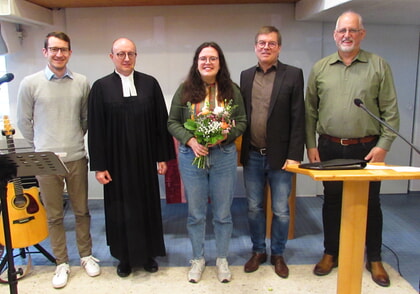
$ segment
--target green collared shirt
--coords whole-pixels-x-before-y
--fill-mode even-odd
[[[363,110],[354,104],[354,99],[359,98],[370,111],[397,130],[399,126],[399,116],[397,99],[391,69],[387,62],[382,58],[374,54],[361,50],[353,61],[348,67],[343,63],[337,52],[318,61],[313,67],[309,77],[305,100],[306,114],[306,142],[307,148],[316,148],[316,132],[340,138],[359,138],[372,135],[380,135],[377,147],[388,150],[396,136],[392,131],[383,126]]]

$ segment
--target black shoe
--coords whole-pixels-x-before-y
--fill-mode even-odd
[[[131,268],[129,264],[120,262],[117,267],[117,273],[119,277],[125,277],[129,276],[131,272]]]
[[[152,273],[154,273],[158,271],[158,265],[156,261],[152,258],[150,257],[147,262],[147,263],[144,264],[144,269],[149,272]]]

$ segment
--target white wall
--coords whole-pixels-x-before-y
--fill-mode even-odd
[[[11,52],[7,57],[8,71],[15,73],[15,80],[9,86],[11,105],[11,118],[14,122],[16,95],[19,82],[23,77],[44,67],[46,62],[41,53],[44,36],[51,30],[65,30],[72,39],[73,54],[69,66],[72,70],[85,74],[91,82],[113,71],[113,65],[108,56],[112,41],[118,37],[125,36],[131,38],[137,45],[139,53],[136,69],[155,76],[160,83],[168,105],[176,89],[185,76],[191,64],[195,49],[204,41],[216,41],[222,48],[226,56],[232,79],[238,83],[240,71],[256,64],[253,42],[256,31],[263,25],[273,25],[279,28],[283,37],[283,45],[279,60],[303,68],[305,81],[314,62],[335,50],[332,36],[333,24],[313,22],[298,22],[294,20],[294,4],[257,4],[255,5],[214,5],[147,7],[91,8],[64,9],[54,12],[56,26],[44,28],[24,26],[25,36],[23,43],[19,44],[13,24],[2,24]],[[410,138],[413,120],[417,63],[419,27],[413,26],[370,26],[367,22],[368,35],[363,44],[366,49],[377,53],[389,60],[393,69],[400,101],[403,133]],[[410,163],[407,146],[400,142],[396,142],[390,155],[390,163],[406,165]],[[307,177],[298,175],[297,195],[313,195],[317,193],[317,184]],[[91,197],[102,197],[101,189],[91,177]],[[407,192],[407,182],[391,186],[389,192]]]

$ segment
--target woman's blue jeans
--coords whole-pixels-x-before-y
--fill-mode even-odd
[[[226,145],[220,145],[209,148],[209,159],[210,167],[206,169],[200,169],[191,163],[195,157],[194,153],[191,148],[184,145],[179,145],[179,161],[180,171],[185,190],[188,206],[187,230],[191,241],[193,253],[193,259],[198,259],[204,257],[204,247],[207,207],[210,200],[213,217],[213,224],[215,237],[217,257],[222,258],[227,257],[229,245],[233,228],[231,209],[237,174],[237,158],[236,145],[234,143]]]
[[[269,186],[270,184],[273,216],[271,231],[271,255],[283,255],[288,236],[289,222],[289,210],[288,199],[291,189],[293,173],[282,170],[274,170],[269,167],[267,156],[254,151],[250,151],[248,163],[244,168],[244,180],[246,191],[248,206],[248,218],[252,244],[253,242],[253,252],[262,253],[266,253],[266,217],[264,207],[264,189],[268,181]]]

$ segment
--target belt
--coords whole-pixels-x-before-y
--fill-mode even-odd
[[[253,151],[255,151],[259,153],[261,153],[259,154],[263,156],[267,155],[267,151],[266,153],[267,149],[265,147],[263,148],[259,148],[252,145],[250,145],[250,149]]]
[[[372,141],[378,138],[378,136],[376,135],[368,136],[360,138],[339,138],[331,136],[324,134],[322,134],[321,137],[323,137],[331,141],[331,142],[338,143],[344,146],[357,144],[362,143],[367,143]]]

